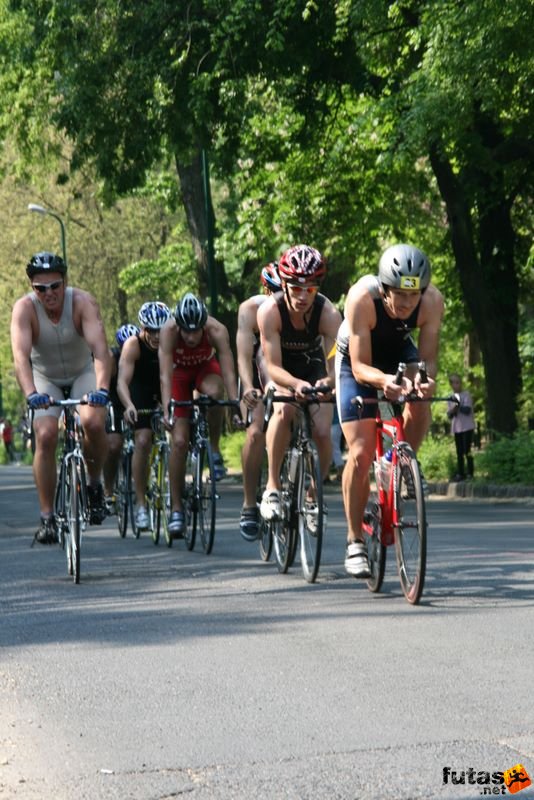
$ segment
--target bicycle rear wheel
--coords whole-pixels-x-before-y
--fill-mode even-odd
[[[368,562],[371,575],[366,581],[369,590],[374,593],[379,592],[382,586],[385,572],[386,558],[386,548],[382,543],[380,539],[381,531],[381,510],[376,498],[370,498],[364,516],[364,524],[367,534],[366,538]]]
[[[297,484],[297,515],[301,565],[304,576],[307,582],[312,583],[316,580],[320,565],[324,523],[324,509],[322,477],[317,450],[314,442],[309,442],[306,448],[301,454],[299,461]]]
[[[425,502],[419,466],[414,452],[408,445],[401,443],[399,447],[396,493],[399,523],[395,530],[395,543],[397,566],[402,590],[408,602],[417,605],[423,592],[426,567],[426,541],[427,527]]]
[[[197,497],[196,510],[193,527],[197,526],[203,548],[206,555],[211,553],[213,546],[215,534],[216,512],[216,503],[217,497],[213,458],[210,445],[198,451],[196,482]]]
[[[269,523],[273,539],[274,550],[278,571],[283,574],[287,572],[294,559],[297,533],[294,517],[293,500],[293,488],[289,481],[288,471],[289,465],[289,454],[285,455],[281,470],[281,489],[280,494],[282,515],[280,519],[274,519]]]
[[[129,495],[131,484],[131,454],[123,454],[120,459],[118,469],[116,481],[116,486],[117,522],[119,534],[123,539],[126,535],[130,505]]]
[[[67,503],[68,529],[67,546],[67,554],[69,575],[72,575],[75,583],[79,585],[80,579],[81,547],[81,539],[83,520],[83,513],[82,488],[83,478],[80,473],[83,469],[83,465],[79,463],[76,458],[71,458],[69,468],[69,485]]]

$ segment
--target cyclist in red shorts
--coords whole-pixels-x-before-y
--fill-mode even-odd
[[[162,329],[159,348],[161,394],[163,407],[167,414],[170,398],[180,401],[192,399],[194,390],[216,399],[223,399],[225,390],[229,399],[237,401],[238,393],[235,367],[227,328],[208,314],[205,304],[192,293],[187,293],[178,303],[171,318]],[[182,496],[189,440],[189,408],[176,408],[173,420],[166,417],[166,424],[172,435],[169,469],[171,488],[171,512],[168,531],[175,537],[183,536],[185,520],[182,502]],[[223,408],[213,407],[209,413],[210,441],[214,458],[216,480],[222,479],[226,473],[219,447],[222,426]]]

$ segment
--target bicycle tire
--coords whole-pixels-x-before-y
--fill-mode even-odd
[[[273,535],[271,525],[259,515],[259,543],[260,557],[264,562],[268,562],[271,557],[273,546]]]
[[[116,498],[117,520],[118,531],[121,538],[126,536],[128,521],[129,504],[128,499],[128,486],[130,485],[131,463],[131,457],[124,453],[120,458],[117,472],[115,494]]]
[[[153,532],[154,543],[158,544],[162,529],[166,541],[169,534],[168,528],[170,511],[170,487],[168,471],[168,451],[166,447],[162,447],[160,451],[160,455],[158,463],[158,502],[156,512],[155,524]]]
[[[383,582],[385,571],[387,549],[381,540],[381,509],[376,499],[370,498],[365,513],[365,521],[372,529],[372,533],[366,535],[367,554],[369,567],[371,575],[366,581],[368,589],[374,593],[380,592]]]
[[[399,525],[395,528],[395,544],[397,567],[402,590],[407,601],[413,605],[418,603],[423,592],[426,569],[426,549],[427,529],[425,500],[419,467],[415,454],[409,445],[402,443],[399,446],[398,459],[397,482],[395,487],[399,521]]]
[[[320,567],[324,522],[324,509],[322,477],[317,449],[313,442],[309,442],[301,454],[299,460],[296,494],[297,502],[296,507],[301,566],[304,577],[309,584],[315,582]]]
[[[76,458],[71,458],[69,466],[70,486],[68,505],[69,540],[70,562],[70,567],[69,572],[72,576],[75,584],[79,584],[80,580],[81,558],[81,536],[83,520],[82,482],[82,478],[80,474],[81,465],[79,465]]]
[[[270,521],[276,563],[279,573],[286,574],[293,560],[296,548],[295,535],[295,529],[293,523],[293,512],[292,489],[289,479],[288,471],[289,467],[289,453],[286,453],[282,463],[281,474],[281,489],[280,494],[282,515],[280,519],[274,519]]]
[[[199,450],[197,465],[197,512],[195,516],[195,521],[205,555],[209,555],[212,551],[215,535],[217,494],[212,451],[210,445]]]
[[[61,549],[65,550],[65,491],[66,493],[65,463],[62,457],[60,464],[59,475],[57,480],[54,504],[54,513],[56,521],[56,528],[58,536],[58,543]]]
[[[150,531],[152,541],[156,546],[159,542],[158,511],[160,503],[159,490],[159,458],[157,455],[150,465],[149,480],[146,493],[146,504],[149,521],[149,526],[147,530]]]
[[[196,485],[197,481],[196,468],[197,455],[196,450],[188,454],[187,465],[187,472],[185,480],[183,502],[185,518],[185,524],[184,537],[187,549],[191,552],[195,547],[197,523],[196,520],[197,512],[196,508],[197,504],[197,490]]]

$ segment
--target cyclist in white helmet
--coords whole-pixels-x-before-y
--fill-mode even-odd
[[[160,380],[158,352],[160,331],[170,316],[170,310],[164,303],[157,301],[144,303],[139,311],[138,319],[141,330],[139,334],[129,337],[123,346],[119,362],[119,373],[117,387],[119,397],[124,407],[124,419],[135,427],[135,448],[132,461],[132,473],[135,487],[137,508],[135,522],[139,530],[146,530],[151,523],[145,501],[148,478],[149,457],[152,444],[152,431],[150,415],[138,414],[137,409],[155,409],[161,405]]]
[[[366,275],[350,288],[345,305],[345,318],[337,336],[336,371],[336,385],[338,414],[348,449],[348,455],[342,481],[344,503],[348,526],[345,570],[356,578],[369,578],[368,560],[361,527],[369,493],[369,470],[375,453],[375,425],[376,405],[366,404],[361,415],[352,400],[355,396],[376,397],[380,389],[388,400],[395,400],[413,388],[421,396],[431,396],[435,391],[439,337],[444,307],[442,294],[430,282],[431,272],[429,260],[421,250],[409,244],[397,244],[387,249],[380,258],[378,275]],[[404,411],[406,437],[416,452],[430,426],[430,404],[406,404]],[[398,362],[405,362],[409,368],[401,386],[394,383]],[[425,360],[428,376],[427,383],[421,383],[416,366],[419,360]],[[417,346],[412,335],[418,329]]]

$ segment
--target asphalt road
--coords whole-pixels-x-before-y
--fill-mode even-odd
[[[120,539],[111,521],[86,533],[82,554],[82,583],[76,587],[67,576],[64,554],[56,547],[30,546],[37,519],[37,504],[28,467],[0,467],[0,562],[1,566],[0,671],[0,797],[18,800],[169,800],[183,795],[196,800],[219,798],[382,800],[449,798],[457,800],[509,793],[499,775],[522,763],[533,783],[518,793],[520,800],[534,797],[534,659],[532,614],[534,602],[534,506],[525,503],[431,499],[427,583],[421,605],[411,608],[402,597],[391,556],[382,594],[372,596],[363,584],[345,575],[342,567],[345,529],[339,489],[328,489],[329,524],[319,583],[309,587],[296,567],[286,576],[260,561],[257,546],[240,540],[237,523],[242,493],[234,483],[221,483],[217,535],[213,555],[187,552],[183,543],[155,547],[149,537]]]

